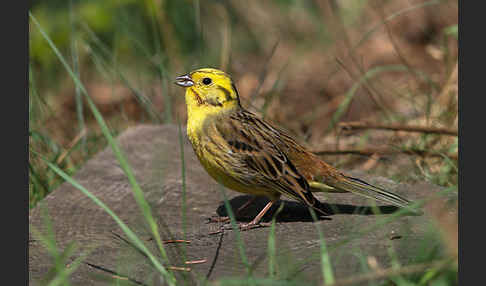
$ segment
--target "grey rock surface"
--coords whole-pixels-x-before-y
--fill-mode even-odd
[[[143,125],[128,130],[118,137],[119,144],[130,164],[159,224],[162,239],[188,239],[190,243],[165,244],[171,266],[190,267],[191,272],[175,271],[178,281],[186,281],[188,285],[198,284],[210,273],[210,281],[226,277],[245,277],[246,268],[241,259],[234,232],[228,229],[222,234],[210,234],[220,229],[221,223],[207,223],[209,217],[225,214],[222,187],[209,177],[197,160],[185,135],[180,143],[178,127],[173,125]],[[333,269],[337,278],[344,278],[367,271],[367,260],[375,260],[380,267],[389,267],[393,254],[401,264],[413,263],[415,255],[435,233],[434,226],[429,214],[397,216],[394,207],[380,206],[381,214],[374,214],[371,207],[373,202],[351,194],[316,194],[319,198],[336,208],[336,213],[313,223],[305,206],[285,199],[285,206],[278,217],[276,226],[277,264],[278,277],[305,279],[311,285],[322,282],[321,266],[319,257],[320,243],[317,227],[322,231],[330,254]],[[46,214],[51,223],[58,248],[62,250],[74,241],[77,247],[70,260],[74,259],[82,253],[87,254],[86,259],[70,278],[72,285],[112,285],[116,276],[100,269],[110,270],[146,285],[156,285],[159,278],[146,259],[121,239],[126,237],[113,219],[92,201],[66,181],[42,201],[29,215],[30,228],[29,251],[29,280],[32,285],[40,285],[55,262],[33,232],[47,233]],[[106,204],[156,253],[156,246],[134,199],[130,185],[109,147],[88,161],[73,177]],[[267,250],[270,227],[249,230],[241,233],[246,255],[256,277],[265,277],[268,272],[268,261]],[[354,172],[352,174],[387,188],[413,200],[427,199],[442,189],[427,183],[411,185],[394,183],[390,180]],[[239,221],[249,221],[266,202],[262,198],[240,215]],[[245,202],[248,196],[228,190],[224,190],[235,210]],[[183,186],[181,144],[183,148],[186,192],[184,197]],[[205,263],[188,265],[184,264],[184,255],[186,261],[206,259]],[[125,278],[118,279],[122,286],[134,284]],[[278,206],[274,206],[265,218],[268,222]]]

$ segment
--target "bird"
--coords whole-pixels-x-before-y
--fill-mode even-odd
[[[312,192],[349,192],[404,208],[409,208],[412,202],[401,196],[344,173],[322,160],[298,142],[286,131],[262,119],[242,106],[238,92],[231,76],[223,71],[213,68],[200,68],[187,74],[176,77],[174,83],[185,88],[185,101],[187,109],[187,117],[186,132],[195,153],[201,164],[211,177],[226,187],[235,191],[256,196],[265,196],[270,200],[261,211],[248,223],[240,225],[243,230],[259,224],[262,218],[272,205],[279,201],[282,195],[298,201],[325,216],[331,214],[328,205],[321,202],[314,196]]]

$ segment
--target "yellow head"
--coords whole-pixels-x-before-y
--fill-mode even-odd
[[[186,75],[180,76],[176,78],[176,84],[186,88],[186,92],[185,94],[189,117],[195,112],[209,114],[216,113],[240,107],[239,97],[235,87],[230,76],[222,71],[211,68],[203,68],[194,71]]]

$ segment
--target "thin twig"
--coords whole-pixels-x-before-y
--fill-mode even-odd
[[[188,265],[193,264],[201,264],[207,262],[207,260],[205,259],[200,259],[202,260],[197,260],[187,261],[184,263]]]
[[[218,258],[220,249],[222,245],[224,233],[224,229],[221,233],[217,248],[216,249],[215,255],[212,262],[207,274],[206,275],[206,279],[210,279],[209,278],[216,264],[216,262]]]
[[[171,266],[166,267],[171,270],[177,271],[181,271],[190,272],[191,270],[191,268],[185,267]]]
[[[397,131],[415,132],[431,134],[438,134],[445,135],[458,136],[458,130],[447,128],[430,127],[422,126],[407,125],[391,124],[386,125],[368,122],[343,122],[338,124],[342,129],[347,130],[370,129],[390,130]]]
[[[317,155],[340,155],[351,154],[356,155],[371,156],[375,154],[384,155],[398,154],[415,155],[423,157],[441,157],[446,156],[457,161],[458,155],[457,153],[451,154],[446,154],[438,152],[430,151],[415,149],[401,149],[379,148],[366,148],[364,149],[354,149],[332,150],[325,150],[311,151]]]
[[[163,242],[164,244],[175,243],[191,243],[191,241],[187,240],[164,240]]]

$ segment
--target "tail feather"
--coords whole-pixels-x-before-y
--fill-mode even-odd
[[[326,183],[336,188],[346,191],[354,193],[383,202],[390,203],[396,206],[404,208],[410,209],[411,201],[405,198],[376,186],[374,186],[360,179],[348,176],[344,176],[344,180],[339,180],[327,181]]]

